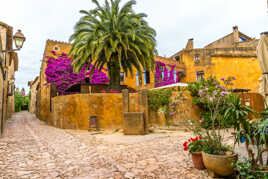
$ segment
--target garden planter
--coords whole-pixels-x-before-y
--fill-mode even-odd
[[[194,152],[196,153],[192,153],[192,161],[195,168],[200,170],[205,169],[205,168],[202,157],[202,152]]]
[[[237,161],[238,157],[238,155],[237,154],[229,155],[216,155],[208,154],[204,152],[202,152],[203,161],[205,166],[208,170],[213,172],[221,176],[229,176],[233,174],[234,172],[232,165],[232,163],[234,163]]]

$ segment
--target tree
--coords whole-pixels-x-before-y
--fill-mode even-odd
[[[24,105],[25,94],[25,90],[26,89],[22,88],[21,92],[17,87],[14,93],[15,99],[15,112],[20,112],[22,109]]]
[[[147,15],[143,13],[135,13],[132,6],[136,4],[136,0],[131,0],[126,3],[120,8],[119,5],[121,0],[106,0],[103,6],[100,5],[97,0],[91,0],[97,6],[95,9],[87,11],[83,10],[79,11],[83,15],[76,25],[74,32],[70,39],[72,46],[70,53],[72,56],[72,63],[75,71],[80,71],[84,64],[93,64],[93,67],[101,70],[105,66],[107,66],[110,80],[110,88],[117,90],[120,88],[120,72],[121,68],[128,76],[129,72],[133,76],[133,67],[136,68],[140,73],[142,69],[150,71],[154,70],[154,55],[156,52],[156,41],[155,39],[156,33],[154,29],[150,27],[144,19]]]

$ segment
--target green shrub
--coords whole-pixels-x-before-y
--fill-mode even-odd
[[[163,113],[165,117],[167,125],[169,125],[169,122],[168,122],[170,115],[170,106],[172,91],[171,89],[164,89],[160,90],[150,90],[149,92],[148,103],[149,109],[155,112],[157,112],[159,111]]]

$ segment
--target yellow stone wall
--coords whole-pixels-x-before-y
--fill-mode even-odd
[[[76,95],[57,96],[52,99],[52,104],[53,108],[49,123],[57,127],[65,129],[76,129],[89,130],[89,116],[97,116],[99,123],[99,127],[105,129],[114,129],[122,127],[122,94],[74,94]]]
[[[233,88],[249,89],[253,92],[258,92],[259,84],[258,80],[261,76],[260,66],[257,58],[255,57],[211,57],[211,61],[210,64],[202,64],[195,65],[192,54],[185,53],[181,55],[186,68],[186,76],[184,80],[187,82],[192,82],[196,81],[196,72],[200,71],[204,71],[206,78],[210,76],[215,76],[219,80],[223,77],[227,78],[232,76],[236,78]]]
[[[8,89],[9,79],[10,81],[9,75],[11,75],[15,73],[14,69],[12,69],[12,61],[13,59],[12,54],[14,53],[8,53],[4,54],[6,55],[5,57],[3,53],[0,54],[2,60],[1,62],[3,67],[0,71],[0,95],[1,93],[0,102],[0,137],[4,129],[5,123],[5,122],[14,110],[14,95],[10,97],[9,95],[8,97]],[[13,49],[12,47],[13,41],[12,37],[13,33],[13,28],[10,26],[0,21],[0,41],[2,49],[0,49],[1,50],[9,50],[9,51]],[[6,77],[5,79],[2,77]]]

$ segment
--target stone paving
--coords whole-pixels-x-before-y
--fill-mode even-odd
[[[101,179],[121,179],[125,178],[148,179],[160,178],[165,179],[193,179],[191,178],[200,179],[207,178],[207,172],[194,169],[188,153],[183,151],[182,144],[191,134],[181,132],[166,134],[153,134],[145,136],[124,136],[120,134],[102,135],[92,135],[87,132],[77,132],[59,129],[49,126],[40,121],[28,112],[21,112],[13,115],[13,117],[8,121],[4,136],[0,140],[0,178],[6,179],[35,178],[49,178],[92,179],[98,178]]]

